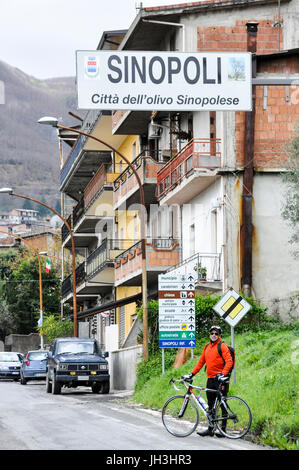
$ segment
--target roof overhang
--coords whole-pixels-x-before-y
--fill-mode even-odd
[[[139,293],[138,294],[118,300],[103,304],[83,311],[79,313],[78,314],[78,320],[106,311],[112,310],[112,309],[123,306],[124,305],[142,300],[142,295],[143,294]]]
[[[170,23],[180,23],[184,15],[188,15],[211,12],[218,10],[242,8],[248,8],[252,6],[273,4],[277,5],[277,0],[238,0],[218,1],[212,2],[208,0],[207,1],[184,3],[180,5],[177,4],[165,6],[142,8],[132,23],[119,47],[119,50],[161,50],[161,42],[163,42],[166,33],[172,32],[177,27],[159,23],[151,23],[143,20],[163,21]],[[281,0],[281,3],[286,3],[291,0]]]

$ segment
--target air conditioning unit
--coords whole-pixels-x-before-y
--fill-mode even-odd
[[[150,123],[148,129],[148,139],[155,139],[159,137],[160,135],[160,128],[154,124]]]

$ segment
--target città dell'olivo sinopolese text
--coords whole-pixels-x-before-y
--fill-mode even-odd
[[[239,98],[230,96],[222,96],[219,94],[215,96],[192,96],[185,94],[179,94],[174,98],[170,96],[163,96],[159,94],[150,95],[146,94],[139,94],[135,95],[131,94],[121,97],[116,94],[94,93],[91,97],[91,102],[94,104],[109,104],[123,106],[136,104],[140,106],[170,105],[168,106],[179,105],[177,106],[186,105],[195,106],[203,108],[211,106],[233,106],[231,107],[238,106],[239,102]]]

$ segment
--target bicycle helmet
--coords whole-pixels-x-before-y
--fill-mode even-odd
[[[210,334],[211,332],[211,331],[215,330],[216,331],[221,335],[222,334],[222,330],[221,327],[220,327],[217,325],[213,325],[209,330]]]

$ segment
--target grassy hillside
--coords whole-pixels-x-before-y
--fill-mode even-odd
[[[236,334],[235,340],[236,358],[236,384],[230,386],[230,394],[240,396],[247,401],[252,411],[253,419],[250,438],[259,443],[268,445],[281,449],[298,449],[299,440],[298,395],[299,329],[286,328],[276,328],[270,331],[248,332]],[[138,369],[138,380],[135,388],[134,399],[137,403],[142,403],[145,407],[160,410],[166,400],[177,392],[168,383],[172,376],[178,378],[182,375],[190,372],[196,363],[203,347],[206,342],[206,337],[196,349],[194,357],[178,369],[173,369],[174,353],[169,350],[165,350],[167,368],[162,376],[161,353],[150,359],[147,363],[141,362]],[[193,383],[197,385],[206,385],[206,376],[203,369],[196,376]],[[223,337],[224,341],[230,344],[230,337]]]

